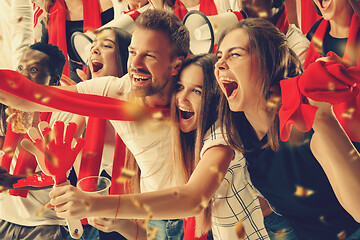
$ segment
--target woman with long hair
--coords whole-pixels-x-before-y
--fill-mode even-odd
[[[302,136],[298,136],[296,141],[282,141],[278,135],[284,130],[278,126],[284,120],[279,118],[279,108],[286,103],[281,97],[287,94],[291,90],[279,88],[289,81],[298,79],[302,71],[301,64],[291,49],[287,48],[285,36],[267,21],[259,19],[246,19],[225,31],[220,39],[219,44],[215,74],[218,82],[224,94],[221,100],[219,116],[227,136],[227,141],[233,148],[242,151],[247,161],[249,174],[254,185],[265,198],[276,212],[288,218],[295,232],[300,239],[335,239],[347,237],[351,239],[359,239],[359,210],[358,197],[360,193],[360,184],[359,173],[360,167],[359,154],[341,127],[334,115],[330,104],[309,99],[310,104],[317,107],[317,109],[312,128]],[[306,76],[310,82],[319,81],[320,73],[312,71],[309,78],[308,71]],[[353,153],[354,161],[349,161],[349,152]]]
[[[68,216],[68,210],[78,212],[82,216],[103,216],[123,218],[146,218],[150,216],[154,219],[178,219],[197,215],[196,232],[197,237],[207,232],[211,226],[215,239],[236,239],[242,237],[248,239],[268,239],[267,233],[264,227],[262,214],[256,193],[244,172],[246,172],[246,165],[243,157],[226,145],[219,128],[216,124],[219,90],[213,74],[215,59],[212,55],[190,56],[183,64],[177,86],[177,90],[172,102],[172,115],[175,119],[174,152],[178,171],[173,173],[181,176],[187,184],[163,190],[138,194],[130,194],[118,196],[93,196],[83,193],[72,187],[56,188],[52,194],[53,199],[51,203],[59,215]],[[84,201],[90,201],[91,209],[85,208]],[[66,197],[71,191],[76,197]],[[72,201],[74,205],[70,206],[66,202]],[[239,227],[239,236],[236,230],[237,223]]]

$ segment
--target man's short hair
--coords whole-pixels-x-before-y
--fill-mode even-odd
[[[37,50],[44,53],[49,56],[48,68],[51,76],[57,76],[61,77],[66,60],[65,56],[64,55],[61,50],[57,46],[40,42],[35,43],[29,46],[30,49]]]
[[[140,16],[135,20],[135,26],[137,27],[154,30],[161,31],[169,36],[170,43],[172,50],[172,57],[178,56],[182,56],[187,57],[189,51],[190,39],[188,30],[177,16],[171,12],[166,10],[158,9],[150,9],[138,15]]]

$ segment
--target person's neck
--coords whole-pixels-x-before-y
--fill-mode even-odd
[[[191,8],[196,6],[200,4],[200,0],[181,0],[181,1],[184,5],[186,8]]]
[[[270,117],[267,110],[266,109],[266,99],[265,101],[264,99],[265,103],[262,104],[260,103],[257,108],[253,108],[249,111],[244,111],[244,113],[247,119],[252,126],[255,131],[257,135],[259,140],[261,140],[268,132],[272,124],[273,119],[270,119]]]
[[[330,31],[329,33],[332,37],[337,38],[347,38],[349,34],[349,33],[353,11],[349,3],[348,6],[344,8],[344,10],[338,15],[331,20],[329,20],[330,24]]]
[[[147,106],[152,107],[169,107],[174,85],[172,80],[170,80],[166,86],[161,90],[157,93],[150,96],[146,96],[145,98],[145,102]]]

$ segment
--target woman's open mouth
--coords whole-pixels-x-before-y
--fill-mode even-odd
[[[222,83],[224,90],[225,88],[227,98],[229,98],[233,96],[237,93],[238,85],[239,84],[235,81],[227,78],[221,78],[220,81]]]
[[[100,71],[103,67],[103,64],[97,61],[92,61],[92,68],[94,73],[96,73]]]
[[[187,120],[191,119],[194,115],[194,112],[193,112],[189,110],[181,109],[179,107],[179,111],[181,119]]]

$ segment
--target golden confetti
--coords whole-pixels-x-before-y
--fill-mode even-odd
[[[164,118],[163,113],[160,111],[156,112],[153,112],[152,115],[152,119],[156,119],[160,120]]]
[[[19,88],[18,87],[18,86],[15,82],[11,80],[7,80],[8,85],[12,88],[15,89]]]
[[[354,112],[355,112],[355,108],[348,108],[347,110],[342,113],[342,117],[346,118],[351,119]]]
[[[302,197],[308,197],[314,193],[314,191],[309,189],[307,189],[301,186],[297,185],[296,186],[296,190],[294,194],[295,196]]]
[[[349,153],[351,159],[350,160],[354,161],[359,159],[359,155],[357,151],[354,149],[352,149]]]
[[[43,205],[36,213],[35,211],[35,216],[39,216],[44,212],[45,212],[46,209],[47,211],[46,206],[47,205]]]
[[[5,187],[1,186],[0,187],[0,191],[2,191],[6,189]]]
[[[116,181],[119,183],[123,183],[129,180],[133,177],[135,176],[136,172],[136,171],[124,168],[123,168],[121,172],[121,174]]]
[[[44,153],[47,160],[51,162],[53,165],[57,167],[59,163],[59,162],[56,156],[55,156],[51,153],[49,151],[45,151]]]
[[[335,90],[335,86],[334,83],[330,82],[328,84],[328,88],[330,91],[334,91]]]
[[[201,203],[194,209],[198,210],[202,210],[206,208],[207,207],[209,202],[208,202],[204,196],[203,195]]]
[[[219,171],[217,167],[213,166],[211,166],[210,169],[212,172],[217,174],[218,176],[218,182],[221,183],[223,179],[223,174]]]
[[[20,16],[17,21],[19,23],[23,20],[23,16]]]
[[[322,54],[323,50],[323,41],[321,39],[314,35],[312,39],[312,42],[315,49],[318,53]]]
[[[269,100],[267,102],[267,107],[270,108],[274,109],[279,107],[279,106],[281,102],[281,97],[277,96],[271,96]]]
[[[244,226],[241,220],[239,220],[236,224],[234,228],[235,231],[237,236],[238,236],[239,239],[245,239],[246,235]]]
[[[12,158],[14,156],[14,152],[12,148],[10,147],[6,147],[3,151],[7,154],[9,158]]]
[[[341,232],[337,234],[338,239],[340,239],[341,240],[346,238],[346,232],[345,231],[341,231]]]
[[[287,229],[283,229],[279,230],[277,233],[276,231],[276,236],[281,236],[285,234],[286,230]]]
[[[150,228],[149,226],[148,230],[149,228],[149,233],[147,235],[147,239],[151,239],[155,238],[158,232],[158,229],[156,228]]]
[[[50,97],[45,97],[38,93],[37,93],[33,95],[35,96],[34,97],[38,100],[39,100],[44,103],[48,103],[50,99]]]
[[[138,209],[142,209],[144,210],[151,215],[152,212],[151,211],[150,207],[148,205],[141,203],[137,200],[136,199],[132,199],[132,201],[135,207],[140,208]]]
[[[148,216],[145,220],[144,222],[146,226],[146,223],[152,219],[154,217],[152,215],[148,215]]]
[[[50,142],[54,141],[55,137],[55,135],[54,131],[50,131],[49,134],[47,134],[44,138],[44,146],[48,146]]]

